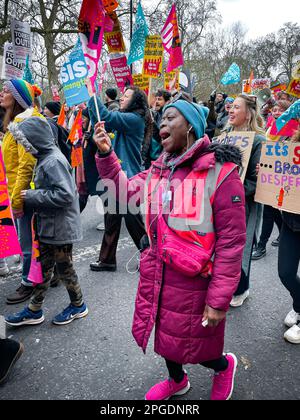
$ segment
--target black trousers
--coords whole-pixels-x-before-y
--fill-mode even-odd
[[[282,225],[282,216],[280,211],[279,210],[267,205],[264,206],[263,219],[262,230],[259,241],[258,246],[262,248],[265,248],[273,231],[274,223],[275,222],[278,228],[279,232],[280,233]]]
[[[300,232],[294,232],[283,222],[280,239],[278,266],[279,276],[282,283],[285,287],[290,293],[293,300],[293,307],[295,311],[300,314],[300,279],[297,274],[300,260]]]
[[[116,264],[116,254],[118,242],[120,234],[121,227],[123,216],[128,231],[133,241],[138,249],[140,249],[140,242],[142,238],[146,233],[143,221],[141,214],[134,215],[130,213],[129,209],[127,209],[127,214],[119,214],[119,207],[117,204],[117,214],[111,214],[106,211],[104,218],[105,228],[105,232],[103,238],[99,257],[99,261],[109,264]]]
[[[182,365],[172,361],[165,359],[166,363],[169,373],[170,378],[175,379],[173,380],[177,383],[181,382],[184,376],[184,372],[183,367]],[[212,361],[210,361],[202,363],[200,365],[210,369],[212,369],[216,372],[220,372],[226,370],[228,366],[228,362],[225,356],[220,357],[222,358]]]

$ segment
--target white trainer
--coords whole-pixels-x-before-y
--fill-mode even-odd
[[[293,325],[284,335],[284,339],[289,342],[293,344],[300,344],[300,329],[297,325]]]
[[[249,290],[248,290],[241,295],[235,296],[233,296],[233,297],[230,304],[231,307],[241,307],[246,299],[249,297]]]
[[[291,312],[289,312],[284,321],[284,323],[287,327],[291,328],[292,326],[296,325],[299,320],[300,322],[300,314],[296,313],[293,309]]]
[[[99,223],[96,229],[99,231],[104,231],[105,230],[105,226],[104,223],[100,222],[102,223]]]

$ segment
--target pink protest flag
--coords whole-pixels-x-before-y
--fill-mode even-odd
[[[170,55],[169,62],[166,71],[170,72],[184,64],[184,61],[182,53],[180,37],[177,18],[176,9],[175,4],[173,4],[170,13],[164,26],[161,32],[162,41],[165,51]]]
[[[106,72],[108,64],[108,61],[106,61],[103,66],[102,69],[100,79],[98,86],[98,92],[101,92],[102,90],[102,88]]]
[[[94,84],[97,77],[98,68],[98,64],[100,57],[102,48],[105,22],[105,10],[102,3],[102,0],[83,0],[82,6],[80,12],[78,23],[79,36],[80,38],[85,59],[87,65],[89,70],[88,77],[90,78],[93,90],[95,92]]]
[[[276,119],[274,122],[270,132],[270,135],[275,136],[290,137],[294,136],[294,135],[299,128],[299,124],[297,120],[291,119],[279,132],[276,126]]]
[[[275,121],[275,118],[273,116],[269,116],[267,120],[266,128],[268,128],[272,127]]]
[[[8,192],[6,174],[2,154],[0,147],[0,258],[8,257],[14,255],[21,255],[22,253],[17,234],[13,218],[12,213]]]
[[[104,26],[104,31],[107,32],[112,32],[114,28],[115,23],[114,22],[106,13],[105,17]]]
[[[33,216],[31,225],[32,229],[32,255],[30,269],[28,276],[28,280],[34,284],[34,285],[43,283],[44,279],[43,280],[42,266],[40,260],[40,252],[39,243],[35,228],[35,216]]]

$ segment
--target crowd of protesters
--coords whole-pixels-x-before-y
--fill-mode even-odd
[[[1,114],[2,150],[13,214],[23,255],[21,283],[14,294],[7,296],[6,303],[12,305],[30,300],[22,311],[6,316],[6,324],[15,327],[40,324],[45,320],[42,307],[48,287],[61,281],[69,292],[70,304],[52,320],[55,325],[64,325],[89,314],[72,260],[73,244],[82,239],[80,214],[85,208],[90,196],[99,195],[105,209],[103,238],[99,256],[90,265],[91,271],[117,271],[117,247],[123,218],[140,255],[140,280],[137,293],[132,331],[137,344],[145,351],[152,331],[155,326],[154,351],[165,359],[169,378],[153,386],[146,394],[146,400],[162,400],[187,393],[191,383],[183,365],[199,364],[214,371],[211,400],[228,400],[232,395],[238,358],[232,353],[223,354],[226,316],[230,307],[241,307],[250,294],[251,261],[264,258],[275,221],[279,232],[272,246],[279,247],[278,266],[280,280],[292,296],[293,307],[284,320],[288,329],[283,338],[292,343],[300,344],[300,280],[297,273],[300,259],[300,215],[284,212],[254,202],[262,146],[266,140],[283,142],[300,141],[298,132],[294,137],[275,138],[270,133],[270,118],[275,120],[292,105],[291,98],[283,92],[274,97],[270,106],[259,104],[255,96],[240,94],[234,98],[214,90],[207,103],[199,103],[187,93],[160,89],[156,92],[154,105],[149,107],[147,95],[137,87],[128,86],[118,100],[118,90],[111,88],[106,90],[104,103],[99,96],[91,99],[82,112],[82,137],[83,163],[76,168],[75,175],[71,167],[71,147],[68,141],[68,132],[71,128],[77,111],[66,108],[66,122],[63,128],[58,122],[62,104],[51,100],[41,107],[39,89],[22,80],[5,81],[0,97]],[[254,140],[244,182],[238,174],[243,160],[240,150],[234,146],[214,144],[213,139],[221,133],[233,131],[255,132]],[[0,342],[0,382],[6,378],[12,366],[23,352],[23,345],[3,338]],[[41,284],[32,283],[28,278],[32,255],[32,222],[39,242],[43,279]],[[0,277],[10,273],[7,263],[3,258],[0,262]],[[195,185],[191,194],[183,191],[187,180]],[[142,204],[147,208],[144,221],[140,209]],[[138,195],[133,206],[131,198]]]

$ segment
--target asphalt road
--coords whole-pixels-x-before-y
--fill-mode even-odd
[[[8,382],[0,388],[0,400],[143,400],[145,392],[154,384],[167,376],[164,361],[153,352],[153,342],[150,343],[146,355],[137,347],[131,335],[131,325],[138,274],[127,274],[126,263],[136,250],[123,227],[118,254],[118,271],[114,273],[94,273],[89,270],[89,263],[96,260],[102,236],[95,227],[102,218],[97,212],[94,199],[89,204],[82,216],[84,231],[84,239],[75,249],[76,266],[89,310],[89,316],[62,327],[51,325],[51,319],[69,304],[64,286],[49,290],[44,306],[45,322],[39,326],[7,328],[7,335],[24,343],[25,351],[21,359],[17,362]],[[286,343],[283,338],[284,331],[283,319],[291,307],[291,301],[288,294],[281,284],[277,274],[277,250],[268,245],[268,252],[265,259],[252,263],[251,295],[242,308],[231,310],[228,315],[226,342],[225,350],[236,353],[239,363],[236,384],[233,400],[294,400],[300,397],[299,346]],[[199,366],[187,366],[192,388],[187,395],[177,399],[190,400],[209,400],[212,375],[209,371]],[[5,296],[14,291],[20,281],[20,274],[16,273],[0,280],[0,315],[20,310],[24,305],[6,306]],[[130,268],[135,270],[135,263]]]

